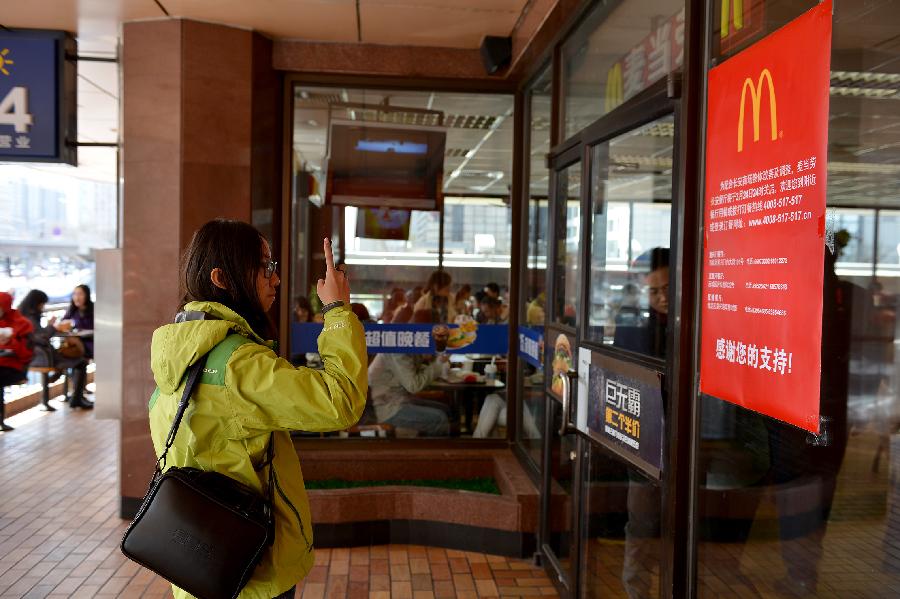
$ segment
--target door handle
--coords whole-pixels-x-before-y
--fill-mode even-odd
[[[561,422],[559,430],[559,434],[562,436],[576,431],[576,427],[571,421],[571,410],[572,400],[571,393],[574,386],[572,381],[577,381],[577,372],[570,370],[562,375],[562,411]]]

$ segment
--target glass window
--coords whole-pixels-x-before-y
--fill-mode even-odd
[[[591,208],[592,212],[590,298],[589,322],[586,336],[588,340],[655,357],[664,357],[668,306],[668,252],[670,243],[672,158],[674,123],[670,115],[591,148]]]
[[[320,248],[309,239],[321,239],[321,233],[333,235],[352,282],[351,306],[367,325],[370,400],[359,425],[336,434],[340,436],[407,437],[461,436],[504,437],[506,430],[506,359],[509,277],[512,243],[509,192],[512,163],[513,98],[509,95],[310,87],[294,89],[294,250],[289,277],[298,306],[308,296],[310,306],[295,313],[316,320],[318,307],[315,289]],[[428,130],[441,125],[446,137],[442,166],[443,209],[433,211],[405,208],[386,196],[382,205],[323,206],[327,185],[338,186],[328,175],[328,147],[334,121],[387,124],[391,130]],[[307,321],[292,324],[292,362],[318,366],[315,341],[318,329]],[[373,182],[356,180],[352,170],[341,183],[361,197]],[[360,152],[376,152],[368,137]]]
[[[546,68],[528,91],[529,113],[528,146],[529,150],[528,171],[527,248],[520,315],[520,321],[528,330],[528,348],[520,347],[520,395],[522,399],[521,418],[518,429],[519,442],[526,451],[534,464],[541,464],[544,412],[542,339],[546,317],[546,289],[547,239],[549,231],[548,216],[549,171],[545,159],[550,149],[550,132],[552,89],[552,69]],[[522,357],[527,352],[528,359]]]
[[[580,285],[580,273],[579,269],[581,236],[581,186],[582,168],[581,163],[577,162],[559,171],[556,177],[556,197],[560,199],[557,203],[555,240],[557,244],[555,261],[556,295],[554,306],[554,321],[572,327],[576,326],[576,305],[578,301]]]
[[[683,3],[675,0],[662,0],[655,2],[641,2],[629,1],[617,3],[601,2],[588,16],[563,48],[563,65],[564,131],[567,138],[680,67],[683,59],[684,21]]]
[[[0,289],[11,292],[19,302],[29,290],[40,289],[47,293],[51,303],[67,303],[74,287],[85,283],[95,290],[95,278],[93,249],[116,248],[118,232],[118,210],[115,180],[117,153],[113,148],[79,148],[79,168],[54,165],[0,165],[0,237],[3,241],[0,251]]]
[[[880,210],[878,216],[877,277],[897,281],[900,276],[900,210]],[[895,293],[900,293],[900,286],[895,282],[892,286]]]
[[[834,262],[826,256],[822,327],[823,335],[820,404],[828,437],[815,438],[800,429],[710,397],[702,397],[699,461],[698,596],[839,597],[882,597],[896,595],[900,586],[900,560],[897,532],[900,521],[900,354],[897,350],[898,257],[900,198],[897,194],[900,153],[893,124],[900,122],[900,103],[880,99],[897,79],[896,24],[900,18],[900,2],[893,0],[877,4],[835,2],[828,141],[828,226],[834,230]],[[752,31],[744,42],[728,42],[739,34],[732,14],[720,14],[731,2],[713,3],[717,12],[714,25],[727,24],[727,30],[713,33],[727,56],[816,5],[814,1],[785,3],[772,0],[746,1],[741,31]]]
[[[662,559],[662,547],[660,541],[661,503],[661,489],[658,481],[648,479],[637,469],[626,466],[599,446],[591,444],[584,473],[584,500],[582,512],[583,547],[581,572],[583,573],[581,598],[619,597],[651,598],[660,596],[659,565]]]

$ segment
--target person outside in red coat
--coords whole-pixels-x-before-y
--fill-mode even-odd
[[[4,423],[5,410],[2,393],[6,386],[20,383],[25,380],[27,367],[33,356],[33,352],[27,339],[33,328],[32,323],[18,312],[12,308],[12,296],[8,293],[0,292],[0,428],[4,433],[13,429]]]

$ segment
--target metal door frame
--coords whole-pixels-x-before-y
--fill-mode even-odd
[[[582,345],[591,349],[665,374],[667,391],[674,383],[672,364],[676,342],[678,325],[671,326],[667,336],[667,361],[635,355],[584,341],[587,325],[586,319],[590,297],[590,271],[592,222],[590,188],[592,173],[591,152],[593,147],[669,114],[674,116],[672,184],[672,218],[670,230],[670,252],[677,257],[682,237],[681,169],[684,156],[679,124],[682,116],[678,99],[679,81],[676,76],[655,84],[626,103],[603,116],[553,149],[548,160],[551,169],[548,211],[547,300],[544,340],[554,338],[559,333],[570,334],[575,340],[574,355]],[[569,433],[576,436],[576,456],[573,468],[571,496],[572,512],[571,576],[567,577],[548,544],[551,479],[551,444],[558,433],[553,426],[553,402],[560,402],[545,389],[545,422],[540,506],[539,553],[549,571],[556,574],[563,591],[573,598],[581,591],[584,521],[581,507],[585,496],[584,471],[587,450],[593,442],[579,432]],[[579,291],[576,327],[570,327],[551,322],[557,313],[556,286],[558,240],[557,236],[558,198],[557,173],[577,162],[581,164],[580,222],[582,243],[579,256]],[[661,544],[663,548],[660,568],[661,596],[670,596],[673,580],[682,578],[677,572],[674,526],[678,523],[671,516],[675,478],[667,475],[661,482],[663,493]],[[666,471],[671,471],[671,451],[677,418],[668,417],[666,425]],[[673,258],[670,270],[670,290],[678,289],[675,279],[681,275]],[[545,350],[545,371],[550,379],[552,351]],[[673,298],[672,307],[676,306],[677,298]]]

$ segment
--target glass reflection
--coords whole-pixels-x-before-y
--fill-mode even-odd
[[[581,196],[581,179],[582,167],[580,163],[576,163],[558,172],[556,180],[556,197],[560,199],[556,203],[556,233],[555,238],[557,243],[555,276],[556,280],[555,288],[556,294],[554,312],[554,321],[572,327],[576,327],[576,305],[579,295],[579,270],[581,234],[580,204]]]
[[[599,118],[619,106],[681,66],[683,57],[684,33],[684,3],[673,0],[657,0],[653,2],[600,2],[584,20],[577,31],[563,46],[563,68],[564,136],[568,138]]]
[[[832,57],[828,173],[828,224],[834,244],[825,250],[823,286],[821,404],[824,434],[817,436],[713,398],[704,398],[701,410],[699,596],[837,597],[895,597],[900,589],[900,359],[896,311],[900,294],[900,219],[900,167],[900,153],[886,124],[900,120],[898,103],[884,101],[876,81],[897,79],[895,64],[900,53],[886,41],[895,37],[900,1],[891,0],[874,6],[864,3],[835,3]],[[756,3],[765,26],[755,34],[754,40],[781,26],[813,6],[814,2],[776,2],[769,0]]]
[[[547,67],[529,90],[529,173],[527,221],[527,252],[520,317],[520,333],[525,334],[527,347],[520,347],[520,376],[521,418],[518,428],[518,440],[534,464],[540,466],[542,461],[542,435],[544,419],[543,333],[546,316],[546,274],[549,226],[549,171],[545,158],[550,149],[550,133],[552,86],[552,69]]]
[[[674,125],[670,115],[591,148],[591,207],[592,211],[590,308],[587,339],[653,357],[664,357],[668,306],[669,250],[671,220],[671,174]]]
[[[659,566],[661,559],[660,530],[661,494],[658,482],[650,480],[637,470],[626,466],[598,446],[592,444],[589,455],[589,464],[585,471],[585,503],[583,511],[584,540],[582,562],[584,577],[581,596],[587,598],[614,597],[644,598],[657,597],[659,592]]]

